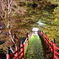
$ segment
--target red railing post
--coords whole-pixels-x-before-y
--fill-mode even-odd
[[[24,42],[22,38],[20,41],[20,51],[21,53],[19,59],[24,59],[24,46],[23,42]]]
[[[6,55],[6,59],[11,59],[10,51],[10,47],[7,47]]]
[[[54,38],[53,43],[53,59],[55,59],[55,55],[56,47],[56,40]]]

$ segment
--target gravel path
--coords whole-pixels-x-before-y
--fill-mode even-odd
[[[32,34],[31,38],[30,38],[28,47],[27,51],[25,55],[25,59],[44,59],[43,53],[44,55],[43,51],[41,41],[38,35]]]

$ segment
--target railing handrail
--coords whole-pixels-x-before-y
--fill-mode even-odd
[[[6,59],[15,59],[19,58],[20,59],[24,59],[24,52],[25,48],[24,47],[26,43],[26,41],[29,39],[27,38],[23,41],[21,38],[20,42],[20,46],[18,50],[11,54],[10,55],[10,50],[9,52],[10,48],[8,49],[7,50],[8,53],[6,55]],[[15,55],[16,55],[16,56],[15,57]]]
[[[56,58],[54,59],[59,59],[58,55],[59,55],[58,51],[56,50],[59,50],[59,47],[57,47],[55,41],[53,42],[49,41],[49,40],[46,35],[42,32],[38,31],[38,34],[42,39],[50,51],[51,51],[53,59]],[[16,58],[24,59],[24,49],[24,44],[25,44],[27,44],[25,43],[23,44],[23,43],[22,39],[20,42],[20,48],[18,50],[11,54],[9,54],[11,53],[7,54],[6,53],[7,59],[18,59]],[[17,56],[14,55],[17,54]],[[25,39],[24,43],[25,41],[26,42],[26,41]],[[28,37],[27,38],[28,40]]]
[[[59,46],[58,48],[56,45],[57,44],[50,41],[49,40],[46,35],[42,32],[39,31],[38,33],[44,42],[51,52],[53,56],[53,59],[56,58],[54,59],[59,59],[58,55],[59,57],[59,53],[56,51],[59,50]]]

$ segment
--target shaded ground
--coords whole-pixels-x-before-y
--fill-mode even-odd
[[[0,59],[6,59],[6,55],[1,53],[0,54]]]
[[[25,59],[44,59],[44,56],[42,55],[44,55],[42,47],[41,41],[38,35],[33,34],[30,39],[27,51],[25,57]]]
[[[0,45],[4,43],[6,42],[2,40],[0,40],[0,41]]]

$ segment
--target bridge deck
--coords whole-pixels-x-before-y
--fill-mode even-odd
[[[44,54],[42,46],[40,37],[38,35],[32,34],[32,36],[30,38],[28,47],[27,51],[25,55],[25,59],[44,59],[44,55],[43,57]]]

